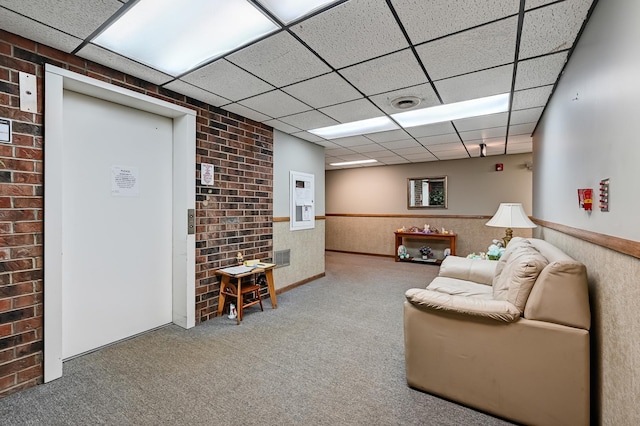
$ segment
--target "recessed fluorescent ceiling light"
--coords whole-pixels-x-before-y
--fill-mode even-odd
[[[310,130],[309,132],[326,139],[333,139],[345,137],[398,129],[398,127],[392,120],[385,116],[379,117],[331,126]]]
[[[378,161],[374,159],[369,159],[367,160],[363,160],[351,161],[335,163],[330,163],[331,166],[339,166],[354,165],[359,164],[374,163]]]
[[[95,43],[112,51],[174,76],[179,75],[187,71],[274,31],[280,28],[247,0],[191,0],[187,2],[179,0],[140,0],[95,39]]]
[[[509,106],[509,93],[492,96],[427,108],[397,113],[390,116],[404,128],[426,125],[441,122],[486,115],[503,112],[507,111]]]
[[[268,9],[282,21],[287,24],[299,18],[309,14],[316,10],[317,10],[326,5],[333,3],[338,0],[257,0]]]

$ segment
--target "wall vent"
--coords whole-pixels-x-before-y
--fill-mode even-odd
[[[286,250],[275,251],[274,254],[275,262],[277,267],[288,266],[290,265],[290,249],[286,249]]]

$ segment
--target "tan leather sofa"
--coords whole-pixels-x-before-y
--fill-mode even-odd
[[[589,341],[590,313],[586,272],[585,266],[542,239],[513,238],[499,262],[450,256],[443,261],[439,274],[425,289],[411,289],[407,291],[404,306],[404,329],[407,382],[410,386],[519,423],[530,425],[588,425],[590,416],[590,346]]]

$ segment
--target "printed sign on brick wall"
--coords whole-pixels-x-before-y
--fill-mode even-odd
[[[203,185],[213,185],[214,183],[214,168],[213,164],[201,163],[201,181]]]

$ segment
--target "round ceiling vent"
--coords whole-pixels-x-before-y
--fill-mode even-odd
[[[421,99],[415,96],[403,96],[394,99],[390,101],[391,106],[396,109],[404,110],[412,108],[420,104]]]

